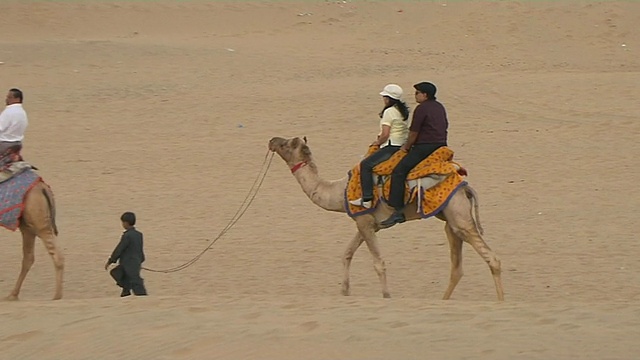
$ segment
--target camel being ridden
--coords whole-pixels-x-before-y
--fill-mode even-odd
[[[503,302],[504,294],[501,276],[501,264],[499,259],[482,238],[482,230],[478,217],[478,206],[476,193],[468,184],[464,184],[451,197],[435,216],[445,222],[445,232],[450,246],[451,268],[450,281],[442,299],[449,299],[463,275],[462,264],[462,242],[470,244],[489,266],[494,282],[498,300]],[[285,161],[304,192],[314,204],[328,211],[346,213],[345,190],[348,185],[348,177],[332,181],[328,181],[321,179],[306,140],[297,137],[289,139],[274,137],[269,142],[268,147]],[[353,217],[358,230],[354,237],[348,244],[343,256],[343,264],[344,272],[342,284],[342,294],[346,296],[350,294],[350,265],[355,252],[364,241],[373,257],[373,264],[380,281],[384,298],[390,298],[386,275],[386,266],[379,249],[376,233],[383,228],[379,223],[389,217],[394,210],[382,202],[369,214]],[[416,200],[405,206],[404,214],[407,221],[421,219],[418,213]],[[472,212],[475,208],[475,219]]]
[[[0,225],[12,231],[19,229],[22,235],[23,255],[20,273],[13,289],[5,300],[17,300],[23,283],[35,260],[35,241],[37,236],[42,240],[49,254],[52,258],[55,270],[55,285],[54,300],[61,299],[63,294],[63,281],[64,257],[57,243],[58,230],[55,221],[55,214],[56,210],[53,193],[48,185],[35,172],[35,168],[22,160],[19,155],[11,154],[12,160],[8,160],[6,155],[0,159],[0,199],[3,205],[0,211]]]

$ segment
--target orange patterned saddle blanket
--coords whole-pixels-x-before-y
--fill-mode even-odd
[[[423,219],[436,215],[444,206],[455,192],[462,186],[466,184],[463,177],[467,175],[466,170],[460,165],[453,161],[454,152],[447,147],[441,147],[413,168],[408,175],[405,185],[405,205],[419,199],[418,211]],[[345,206],[350,217],[358,216],[373,212],[380,203],[388,201],[390,190],[390,176],[394,168],[407,153],[403,151],[398,151],[389,159],[375,166],[373,170],[374,175],[374,196],[372,207],[368,209],[350,204],[349,201],[355,200],[362,197],[360,177],[360,163],[356,164],[348,173],[348,183],[345,193]],[[365,157],[377,151],[378,147],[370,147]]]

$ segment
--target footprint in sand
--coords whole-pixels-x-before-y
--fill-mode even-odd
[[[396,321],[391,323],[388,325],[392,328],[396,328],[405,327],[409,325],[409,324],[405,322]]]
[[[581,328],[581,326],[579,325],[568,323],[563,323],[558,326],[560,329],[565,331],[574,330]]]
[[[43,332],[39,330],[35,330],[33,331],[28,331],[28,332],[11,335],[8,336],[2,339],[0,339],[0,342],[9,341],[26,341],[43,334]]]
[[[104,317],[100,315],[96,316],[75,320],[64,324],[63,323],[62,327],[65,327],[85,322],[90,321]]]
[[[259,312],[256,312],[248,314],[242,317],[249,320],[254,319],[256,319],[262,316],[263,315]]]
[[[306,332],[312,331],[319,327],[321,325],[316,321],[310,321],[308,322],[303,323],[299,326],[303,329],[301,330],[308,331]]]
[[[188,311],[192,313],[201,313],[209,311],[211,309],[204,307],[192,306],[188,308]]]
[[[557,322],[556,319],[550,318],[543,318],[538,321],[538,324],[545,325],[555,324]]]

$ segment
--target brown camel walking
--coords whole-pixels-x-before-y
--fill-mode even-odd
[[[48,252],[52,257],[55,269],[55,291],[53,299],[57,300],[62,298],[63,282],[64,258],[57,244],[57,239],[58,231],[55,222],[55,205],[52,191],[44,182],[38,182],[25,196],[24,210],[20,219],[20,223],[19,228],[22,235],[23,247],[23,257],[21,270],[14,288],[6,299],[9,300],[18,300],[21,287],[27,275],[35,260],[35,240],[37,236],[43,241]]]
[[[468,242],[487,263],[491,271],[499,301],[505,300],[501,278],[501,262],[481,237],[482,229],[479,223],[477,197],[474,190],[470,186],[466,185],[453,195],[447,204],[436,216],[445,222],[445,232],[449,242],[451,261],[451,271],[449,284],[442,299],[449,299],[463,274],[462,265],[462,242]],[[317,167],[313,160],[305,139],[296,138],[288,139],[273,137],[269,143],[269,149],[279,155],[287,164],[303,190],[313,203],[325,210],[346,213],[344,197],[348,177],[333,181],[322,180],[319,176]],[[342,286],[342,295],[350,295],[349,273],[351,262],[355,252],[364,241],[373,257],[374,268],[381,282],[383,297],[388,298],[390,294],[387,285],[385,261],[381,257],[376,233],[383,228],[379,224],[392,213],[393,209],[383,203],[372,213],[354,217],[358,231],[345,250],[343,257],[344,272]],[[415,201],[405,208],[406,221],[420,219]],[[475,207],[476,218],[471,213]]]

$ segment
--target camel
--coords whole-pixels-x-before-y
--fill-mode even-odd
[[[25,196],[24,204],[24,208],[20,219],[19,228],[22,235],[23,249],[23,257],[21,270],[14,288],[5,300],[18,300],[21,287],[27,275],[35,260],[34,250],[36,237],[39,237],[43,242],[49,254],[52,257],[55,269],[55,291],[53,300],[58,300],[62,298],[63,285],[64,256],[57,245],[57,240],[58,230],[55,221],[55,206],[53,192],[44,182],[40,181],[30,189]]]
[[[449,243],[450,251],[451,269],[449,283],[442,300],[448,300],[463,275],[462,264],[462,245],[465,241],[470,244],[489,266],[495,285],[498,301],[504,301],[504,294],[501,276],[501,263],[499,259],[482,238],[483,231],[479,221],[477,196],[474,190],[467,184],[458,190],[435,217],[445,222],[445,233]],[[348,181],[347,177],[332,181],[327,181],[320,178],[305,136],[304,140],[297,137],[289,139],[274,137],[268,143],[269,150],[276,153],[285,161],[304,192],[314,204],[328,211],[346,213],[344,196]],[[341,291],[344,296],[350,295],[350,267],[353,256],[362,243],[366,244],[373,258],[373,264],[381,285],[383,298],[391,298],[387,283],[385,262],[381,256],[376,233],[384,228],[379,223],[391,215],[393,209],[383,202],[372,213],[353,217],[358,231],[348,244],[342,259],[344,272]],[[406,206],[404,213],[407,221],[421,219],[417,211],[417,205],[415,201]],[[475,209],[475,219],[471,209]]]

